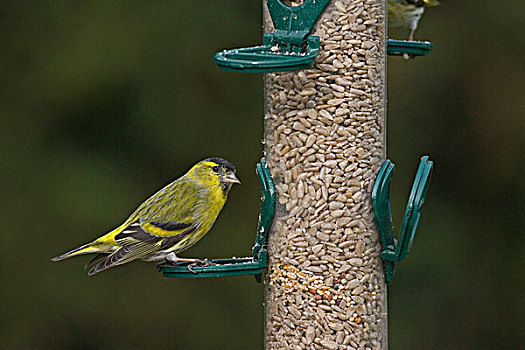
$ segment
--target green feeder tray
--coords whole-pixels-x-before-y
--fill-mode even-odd
[[[430,54],[435,45],[429,42],[410,41],[402,40],[398,40],[388,39],[387,44],[387,54],[391,56],[403,56],[408,55],[409,57],[422,56]]]
[[[298,6],[288,6],[280,0],[267,0],[268,7],[275,29],[273,33],[266,33],[263,37],[263,45],[251,47],[226,50],[214,54],[214,61],[220,69],[231,71],[256,73],[298,70],[310,67],[313,63],[319,51],[319,37],[309,35],[318,18],[330,0],[306,0]]]
[[[214,60],[218,67],[223,70],[251,73],[272,72],[298,70],[308,68],[312,65],[319,50],[319,37],[309,36],[307,39],[308,44],[305,52],[282,54],[279,48],[270,44],[252,47],[227,50],[215,54]],[[271,42],[272,38],[266,33],[263,38],[264,42]]]
[[[262,281],[262,274],[267,266],[267,256],[266,243],[267,235],[271,226],[275,212],[276,191],[271,176],[263,158],[256,166],[256,171],[261,184],[262,201],[255,243],[252,249],[252,257],[217,259],[210,259],[204,260],[211,263],[209,266],[197,266],[189,268],[188,263],[182,263],[176,266],[166,265],[159,266],[164,277],[177,278],[188,278],[221,277],[247,275],[254,275],[258,283]]]
[[[391,282],[394,276],[395,270],[395,263],[401,261],[409,252],[412,245],[428,190],[429,182],[433,166],[433,162],[429,160],[429,156],[422,156],[409,197],[398,238],[397,245],[395,245],[393,232],[389,193],[391,177],[394,169],[394,165],[390,160],[386,160],[383,164],[379,172],[374,185],[371,198],[374,215],[374,219],[377,225],[381,239],[382,247],[381,256],[384,262],[386,279],[387,283]]]

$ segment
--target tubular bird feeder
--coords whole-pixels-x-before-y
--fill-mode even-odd
[[[386,40],[386,0],[311,0],[297,1],[267,0],[263,3],[264,25],[263,45],[222,51],[215,54],[214,61],[221,70],[264,74],[265,101],[264,120],[265,124],[264,151],[268,169],[263,161],[257,166],[263,193],[263,208],[271,208],[271,216],[261,211],[257,239],[251,258],[225,259],[212,259],[216,266],[196,267],[193,275],[183,266],[161,268],[166,277],[213,277],[231,275],[254,274],[260,282],[263,269],[268,265],[265,281],[266,349],[298,348],[355,349],[387,349],[387,285],[394,277],[394,264],[404,258],[411,247],[424,203],[433,164],[426,156],[421,159],[396,245],[394,240],[389,199],[389,187],[394,165],[386,158],[386,55],[419,56],[429,54],[433,48],[432,43]]]

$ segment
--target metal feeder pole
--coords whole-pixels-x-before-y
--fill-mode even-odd
[[[265,349],[387,349],[387,294],[379,234],[373,219],[371,193],[375,178],[385,158],[386,83],[385,78],[386,48],[386,0],[332,0],[319,19],[311,34],[320,36],[320,52],[312,68],[296,71],[265,74],[265,156],[277,190],[276,216],[268,238],[269,268],[265,282]],[[264,4],[265,32],[273,32],[272,21]]]

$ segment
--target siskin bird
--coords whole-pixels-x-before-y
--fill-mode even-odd
[[[235,174],[235,167],[229,162],[220,158],[208,158],[193,166],[186,174],[164,187],[145,201],[118,227],[90,243],[53,258],[52,261],[59,261],[74,256],[91,253],[97,254],[86,266],[89,270],[88,275],[92,275],[114,266],[120,265],[138,259],[146,261],[177,263],[181,261],[202,262],[197,259],[188,259],[178,258],[175,254],[187,249],[195,244],[210,230],[227,199],[228,193],[234,183],[240,183]]]
[[[434,7],[439,5],[439,0],[388,0],[388,23],[389,27],[406,27],[410,29],[408,40],[413,42],[413,36],[419,21],[423,14],[426,7]]]

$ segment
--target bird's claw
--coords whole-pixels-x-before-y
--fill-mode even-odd
[[[209,261],[211,260],[204,259],[206,260],[196,260],[196,261],[192,263],[187,265],[187,267],[188,271],[194,274],[198,274],[198,271],[196,271],[192,268],[196,267],[200,267],[213,266],[217,265],[216,263]]]

